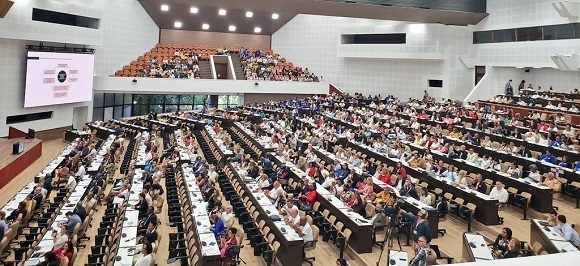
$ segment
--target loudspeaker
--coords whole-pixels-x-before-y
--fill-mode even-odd
[[[29,128],[28,133],[26,138],[28,139],[32,139],[35,138],[35,130],[31,129],[30,130]]]
[[[12,0],[0,0],[0,18],[4,18],[5,16],[8,12],[14,3]]]

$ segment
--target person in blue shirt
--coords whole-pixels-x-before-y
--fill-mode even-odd
[[[338,172],[338,175],[336,175],[336,179],[343,180],[350,174],[350,169],[349,171],[348,166],[345,162],[345,164],[343,164],[341,168]]]
[[[580,247],[580,238],[578,234],[574,228],[568,223],[567,222],[566,217],[563,215],[558,215],[557,220],[558,225],[554,228],[556,232],[560,234],[566,241],[568,241],[577,248]]]
[[[561,147],[563,145],[563,141],[562,141],[560,136],[558,135],[554,141],[553,140],[551,144],[549,145],[552,147]]]
[[[212,214],[210,217],[210,221],[211,221],[213,225],[211,226],[210,231],[213,232],[216,238],[219,238],[225,229],[225,227],[223,222],[221,219],[220,220],[216,214]]]
[[[549,150],[546,150],[546,152],[540,156],[540,160],[543,161],[548,162],[554,164],[556,164],[556,157],[554,155],[553,156]]]
[[[563,155],[562,160],[558,165],[562,167],[568,168],[572,168],[572,164],[569,162],[568,161],[568,157]]]
[[[580,171],[580,161],[576,161],[576,165],[574,169],[574,171]]]
[[[449,169],[444,172],[443,172],[442,176],[449,180],[453,182],[457,179],[457,174],[456,167],[454,166],[450,166]]]

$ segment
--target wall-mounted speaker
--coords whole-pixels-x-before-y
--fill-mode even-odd
[[[0,18],[4,18],[5,16],[8,12],[14,3],[12,0],[0,0]]]

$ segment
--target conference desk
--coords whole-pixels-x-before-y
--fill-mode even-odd
[[[344,202],[335,196],[330,192],[319,184],[316,182],[317,200],[323,209],[329,210],[332,215],[336,216],[338,221],[340,221],[348,228],[352,231],[348,244],[348,246],[358,253],[368,253],[372,252],[373,226],[370,220],[368,220],[359,214],[354,212],[347,207]]]
[[[265,221],[271,232],[275,236],[275,240],[281,244],[276,255],[279,261],[284,265],[294,266],[295,265],[301,265],[304,255],[303,251],[304,241],[296,232],[282,221],[273,221],[269,216],[277,215],[281,217],[276,208],[272,203],[260,189],[258,185],[254,181],[250,181],[240,174],[238,167],[232,163],[228,162],[225,167],[229,168],[232,172],[233,175],[243,187],[243,191],[241,196],[242,198],[244,193],[252,202],[260,214],[260,219]]]
[[[372,252],[372,245],[373,227],[371,222],[360,215],[351,211],[348,211],[348,209],[341,200],[337,198],[331,193],[320,185],[316,183],[317,187],[317,200],[321,205],[321,209],[328,209],[332,214],[336,216],[338,221],[340,221],[348,228],[352,231],[348,244],[356,253],[367,253]],[[280,166],[287,166],[290,170],[290,177],[297,181],[306,179],[307,174],[299,169],[292,163],[284,160],[282,157],[271,154],[272,162]]]
[[[100,126],[98,126],[90,123],[88,124],[89,128],[90,128],[95,131],[95,135],[96,137],[101,139],[105,139],[111,134],[116,134],[115,130],[108,128]]]
[[[406,251],[389,249],[388,256],[388,260],[387,265],[398,265],[405,266],[409,265],[408,257],[408,253]]]
[[[97,172],[101,167],[104,160],[106,159],[105,156],[109,151],[116,138],[115,135],[109,135],[109,136],[102,144],[94,159],[91,163],[87,169],[87,173],[93,174]]]
[[[400,207],[406,211],[415,214],[420,210],[427,211],[428,215],[427,219],[430,226],[431,236],[436,239],[439,235],[438,230],[439,216],[436,209],[417,200],[411,197],[401,197],[399,190],[389,185],[374,177],[373,178],[374,190],[377,194],[378,192],[386,190],[390,193],[396,195],[398,199],[403,199],[404,204]],[[361,169],[341,160],[339,160],[331,153],[327,151],[323,150],[319,148],[314,148],[316,155],[320,158],[329,163],[331,163],[335,160],[337,160],[341,163],[347,163],[350,169],[355,171],[355,174],[361,177],[366,177]]]
[[[179,153],[179,159],[180,163],[189,163],[191,162],[191,158],[189,154],[186,149],[185,143],[183,141],[183,135],[180,129],[178,129],[174,131],[174,136],[176,140],[177,147],[176,147]]]
[[[187,197],[191,205],[191,214],[195,223],[193,224],[199,244],[201,243],[200,247],[202,260],[202,265],[221,265],[221,254],[219,248],[219,244],[215,236],[211,230],[211,223],[207,211],[207,202],[205,202],[201,196],[202,192],[196,183],[196,179],[193,170],[189,164],[185,163],[181,165],[183,177],[187,191]]]
[[[543,108],[545,107],[536,107],[518,106],[509,104],[493,102],[489,101],[485,101],[479,100],[476,104],[482,105],[486,105],[494,107],[496,109],[507,109],[511,111],[512,115],[518,113],[523,116],[527,116],[534,111],[540,113],[556,114],[561,113],[565,115],[571,115],[571,124],[580,124],[580,114],[572,112]]]
[[[209,140],[208,145],[216,150],[217,150],[220,155],[215,157],[222,157],[220,158],[222,159],[218,158],[218,160],[221,166],[224,162],[230,157],[234,156],[234,154],[230,149],[226,147],[224,141],[220,139],[217,137],[217,133],[213,130],[213,128],[207,125],[205,127],[205,132],[207,132]]]
[[[122,127],[123,128],[125,128],[137,131],[138,132],[147,131],[148,129],[148,128],[141,126],[129,123],[122,121],[117,120],[113,120],[113,123],[118,125]]]
[[[93,135],[90,133],[78,130],[66,130],[65,133],[64,137],[65,141],[72,142],[78,138],[81,139],[91,139],[89,138]]]
[[[461,170],[465,170],[469,173],[480,173],[483,178],[488,178],[495,181],[500,181],[508,187],[513,187],[519,190],[517,192],[527,192],[532,195],[530,207],[544,213],[551,212],[553,204],[552,190],[550,187],[527,181],[524,179],[515,179],[506,173],[494,171],[493,169],[485,169],[461,159],[452,159],[443,154],[438,151],[432,151],[432,156],[435,161],[440,160],[448,164],[457,166]],[[426,148],[407,142],[402,142],[407,144],[411,149],[419,152],[422,154],[426,152]]]
[[[247,119],[247,121],[252,122],[250,123],[258,124],[262,123],[262,118],[259,114],[255,114],[251,112],[235,111],[228,111],[229,113],[237,115],[240,117],[243,117]]]
[[[83,196],[86,192],[92,180],[89,175],[84,175],[73,189],[71,189],[71,194],[61,206],[51,224],[50,228],[46,230],[43,236],[36,246],[29,247],[34,251],[27,259],[24,263],[24,265],[36,265],[44,260],[43,254],[53,249],[54,245],[52,234],[52,230],[60,230],[60,224],[66,221],[67,219],[65,215],[68,211],[73,212],[78,202],[82,201]]]
[[[577,105],[580,104],[580,103],[572,101],[560,99],[547,99],[539,97],[535,98],[530,96],[519,95],[515,95],[511,97],[514,98],[517,102],[521,101],[525,102],[529,105],[533,100],[534,106],[526,106],[528,107],[535,108],[539,108],[538,107],[534,105],[541,104],[543,109],[544,108],[550,110],[550,109],[545,107],[550,101],[554,106],[558,106],[559,103],[563,106],[561,107],[569,108],[573,105]],[[564,110],[554,109],[554,111],[560,111],[574,113],[567,110]]]
[[[546,150],[550,150],[550,152],[556,156],[567,156],[571,162],[574,162],[574,158],[579,158],[580,154],[576,151],[564,150],[560,148],[556,148],[543,145],[535,143],[528,142],[524,140],[511,137],[507,137],[482,131],[461,126],[454,126],[463,132],[468,131],[473,134],[478,133],[480,137],[489,136],[492,141],[505,142],[509,141],[513,141],[517,145],[524,145],[530,147],[531,150],[538,151],[543,153]],[[580,182],[580,173],[572,171],[573,169],[566,168],[546,162],[538,160],[534,158],[526,158],[526,160],[531,161],[527,164],[523,163],[522,165],[529,166],[530,163],[535,163],[539,167],[543,167],[544,171],[548,172],[552,169],[556,169],[563,175],[561,176],[571,181]],[[507,161],[511,161],[511,159]]]
[[[231,128],[238,134],[244,135],[246,140],[249,140],[253,144],[260,149],[261,153],[257,155],[261,156],[267,152],[271,152],[275,150],[275,148],[271,146],[271,138],[267,136],[257,136],[254,132],[249,129],[243,124],[239,122],[235,122]]]
[[[468,233],[464,233],[463,237],[462,254],[463,258],[470,262],[478,262],[485,261],[494,260],[495,258],[482,235]]]
[[[553,253],[570,252],[576,252],[580,251],[569,242],[564,239],[561,235],[556,232],[554,227],[549,226],[546,221],[536,219],[532,219],[531,222],[530,242],[532,246],[536,243],[541,243],[541,248],[537,252],[545,251],[551,254]]]
[[[431,188],[436,187],[452,194],[456,197],[461,197],[467,202],[474,203],[477,207],[475,211],[474,218],[486,225],[495,225],[499,224],[498,206],[497,205],[498,201],[489,197],[488,195],[480,193],[474,190],[455,185],[455,184],[436,176],[431,175],[422,169],[409,167],[404,161],[401,161],[396,158],[390,158],[385,154],[371,147],[364,146],[352,142],[348,142],[347,145],[360,152],[367,155],[369,158],[373,158],[394,167],[400,162],[407,168],[407,174],[422,181],[427,182]]]

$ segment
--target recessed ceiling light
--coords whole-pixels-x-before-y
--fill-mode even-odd
[[[260,33],[261,32],[261,28],[259,27],[255,27],[254,29],[254,33]]]
[[[199,9],[196,7],[191,7],[190,9],[190,13],[195,13],[193,14],[198,13]]]
[[[168,11],[169,10],[169,6],[165,4],[162,4],[161,7],[161,11]]]
[[[202,24],[202,29],[204,30],[208,30],[210,27],[210,25],[206,23]]]
[[[177,28],[181,28],[182,26],[182,22],[178,21],[174,22],[174,27]]]
[[[275,13],[272,14],[272,19],[278,19],[279,18],[279,14]]]
[[[218,14],[222,16],[225,16],[227,12],[225,9],[219,9]]]
[[[253,17],[253,12],[251,11],[247,11],[245,15],[248,19],[249,18]]]
[[[228,29],[230,30],[228,31],[236,31],[236,26],[232,25],[230,25]]]

